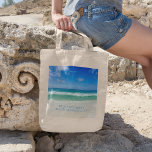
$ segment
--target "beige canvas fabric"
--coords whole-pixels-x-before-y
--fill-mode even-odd
[[[103,121],[105,108],[106,94],[108,71],[108,62],[107,60],[108,54],[100,49],[98,52],[97,48],[93,49],[92,43],[87,36],[83,35],[83,33],[75,33],[83,36],[84,40],[85,48],[84,50],[65,50],[60,48],[63,48],[62,39],[63,31],[56,29],[56,36],[57,34],[56,45],[57,43],[56,49],[42,49],[40,53],[40,85],[39,108],[39,122],[42,130],[52,132],[93,132],[98,130],[102,128]]]
[[[41,63],[40,68],[40,85],[39,108],[39,120],[40,126],[44,131],[55,132],[94,132],[102,128],[105,110],[106,94],[107,87],[108,69],[108,56],[106,52],[97,51],[77,50],[51,49],[42,49],[40,53],[40,59]]]

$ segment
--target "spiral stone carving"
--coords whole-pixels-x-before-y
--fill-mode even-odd
[[[12,110],[11,109],[12,105],[11,107],[11,102],[10,101],[6,95],[5,91],[4,90],[0,90],[0,118],[3,117],[4,117],[6,111]]]
[[[6,66],[4,64],[0,63],[0,89],[2,86],[3,88],[5,84],[6,86],[7,82],[8,74]]]
[[[39,85],[39,71],[40,73],[39,65],[38,63],[28,62],[25,62],[18,64],[14,66],[13,67],[12,73],[10,79],[12,89],[17,92],[22,93],[27,93],[31,91],[35,85],[35,81],[37,80]]]
[[[8,129],[15,130],[13,129],[28,130],[40,130],[40,128],[38,122],[38,102],[26,96],[19,93],[7,94],[7,90],[0,90],[0,128],[3,129],[7,128]]]

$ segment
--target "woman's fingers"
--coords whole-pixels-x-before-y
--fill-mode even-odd
[[[61,29],[61,26],[59,21],[56,21],[55,23],[57,28],[60,29]]]
[[[69,17],[68,24],[69,30],[75,30],[73,26],[70,18]]]
[[[60,14],[56,14],[54,15],[53,15],[52,19],[54,23],[55,23],[57,28],[62,30],[67,31],[74,30],[74,28],[71,21],[70,17]]]
[[[59,19],[60,29],[64,30],[65,29],[64,26],[65,28],[64,21],[61,19],[60,21]]]
[[[70,19],[64,18],[63,17],[60,21],[59,19],[60,29],[67,31],[71,30],[71,24],[69,20]],[[70,27],[69,25],[70,23]]]
[[[64,25],[64,30],[69,30],[68,23],[69,22],[67,18],[65,18],[63,19]]]

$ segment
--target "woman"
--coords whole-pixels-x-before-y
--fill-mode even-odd
[[[78,30],[82,32],[92,39],[92,44],[102,48],[113,54],[127,58],[135,61],[142,65],[143,71],[145,75],[146,80],[152,90],[152,30],[149,28],[139,23],[139,22],[124,15],[114,6],[114,2],[112,5],[112,0],[69,0],[64,10],[64,14],[62,14],[62,6],[63,0],[52,0],[52,19],[55,24],[57,28],[65,31]],[[80,17],[77,22],[73,24],[71,18],[75,12],[79,13]]]

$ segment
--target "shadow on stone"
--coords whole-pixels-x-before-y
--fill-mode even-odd
[[[71,152],[69,151],[76,152],[138,152],[150,152],[152,147],[152,139],[142,136],[134,127],[129,124],[126,124],[122,118],[121,115],[117,114],[112,114],[106,113],[105,115],[104,124],[102,129],[96,132],[92,133],[62,133],[58,135],[55,136],[55,145],[61,143],[64,145],[62,149],[60,149],[60,152]]]
[[[13,152],[17,151],[19,152],[23,151],[28,152],[34,152],[35,150],[35,145],[32,134],[29,132],[22,131],[16,130],[17,131],[5,130],[0,130],[0,152],[9,152],[7,151]]]

